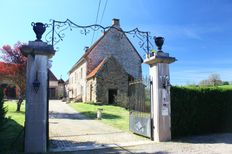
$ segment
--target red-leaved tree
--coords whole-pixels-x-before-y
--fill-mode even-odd
[[[6,63],[7,63],[4,68],[0,68],[0,70],[1,76],[11,80],[12,82],[18,86],[19,90],[19,98],[17,104],[17,110],[15,111],[20,111],[20,108],[23,101],[25,97],[26,85],[26,66],[27,58],[21,54],[20,48],[22,45],[22,43],[18,42],[12,47],[8,45],[4,45],[1,49],[1,53],[0,58]]]

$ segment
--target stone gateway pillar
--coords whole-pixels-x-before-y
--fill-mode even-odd
[[[151,90],[151,112],[153,119],[153,135],[154,141],[159,142],[171,140],[171,111],[170,90],[170,79],[169,68],[169,64],[174,62],[177,60],[173,57],[169,57],[169,54],[167,53],[162,52],[161,49],[164,39],[161,37],[157,37],[156,39],[155,37],[155,42],[158,47],[158,51],[157,53],[153,53],[146,58],[144,62],[145,63],[150,65],[150,75],[152,83]]]
[[[33,25],[33,29],[37,36],[37,40],[33,41],[29,41],[29,45],[23,45],[21,48],[22,53],[27,57],[26,92],[26,104],[25,127],[25,153],[42,153],[47,151],[47,141],[48,131],[47,133],[48,121],[47,113],[48,111],[47,106],[48,99],[47,101],[48,74],[47,76],[48,70],[48,59],[52,57],[56,53],[52,46],[40,40],[42,35],[46,28],[43,23],[37,23]]]

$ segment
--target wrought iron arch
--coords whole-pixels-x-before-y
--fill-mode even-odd
[[[146,31],[142,31],[137,28],[135,28],[131,30],[125,31],[120,28],[113,26],[107,26],[105,27],[101,25],[97,24],[87,25],[85,26],[79,25],[68,19],[67,19],[64,21],[59,21],[51,19],[49,24],[46,25],[48,26],[46,27],[51,28],[46,35],[45,38],[47,42],[52,44],[53,47],[58,43],[64,39],[65,35],[65,31],[69,29],[71,31],[74,29],[80,29],[80,33],[85,35],[89,34],[91,30],[93,31],[97,31],[99,30],[103,32],[105,32],[110,29],[114,29],[119,31],[122,32],[122,36],[128,34],[133,36],[133,38],[137,38],[139,47],[144,50],[146,54],[149,54],[153,48],[153,45],[151,41],[152,37],[151,38],[150,32]]]

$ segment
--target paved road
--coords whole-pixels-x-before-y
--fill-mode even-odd
[[[131,146],[140,144],[151,143],[151,141],[145,138],[140,137],[131,133],[125,132],[105,124],[97,120],[92,120],[88,119],[84,116],[78,113],[67,104],[64,102],[54,100],[49,102],[49,127],[50,149],[52,151],[68,151],[84,149],[89,149],[109,147]]]

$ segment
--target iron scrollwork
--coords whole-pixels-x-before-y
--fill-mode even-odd
[[[161,85],[163,89],[166,89],[171,86],[170,81],[170,79],[168,75],[163,75],[165,76],[160,76],[161,81]]]
[[[150,32],[144,31],[142,31],[137,28],[128,31],[124,31],[120,28],[114,26],[110,26],[104,27],[102,25],[96,24],[89,25],[85,26],[79,25],[75,23],[68,19],[64,21],[49,20],[51,21],[49,22],[51,23],[47,24],[48,28],[51,28],[50,32],[49,30],[45,37],[46,41],[54,46],[55,45],[64,39],[65,35],[65,31],[69,29],[71,31],[74,29],[80,29],[80,33],[86,35],[87,35],[92,31],[96,31],[100,30],[101,32],[105,32],[111,28],[119,31],[122,32],[120,37],[123,38],[124,35],[129,34],[127,35],[132,35],[133,38],[137,38],[139,40],[138,43],[139,47],[145,51],[147,55],[148,54],[149,54],[153,47],[153,45],[150,40],[152,40],[152,37],[150,36]]]

